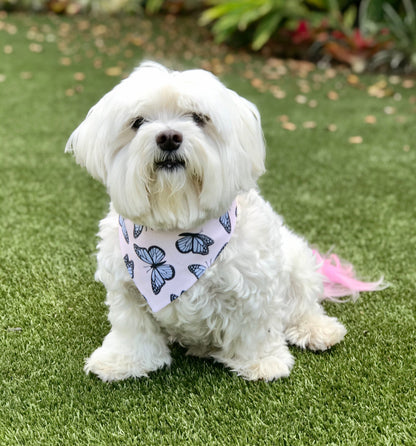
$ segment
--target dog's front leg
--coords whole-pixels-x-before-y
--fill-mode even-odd
[[[126,379],[130,377],[142,377],[153,371],[171,363],[170,351],[167,345],[167,340],[151,314],[146,308],[145,304],[139,302],[137,296],[129,294],[129,290],[125,289],[123,294],[112,291],[107,294],[107,303],[110,308],[109,317],[112,327],[110,332],[105,338],[102,345],[86,361],[84,369],[86,373],[92,372],[105,382]]]

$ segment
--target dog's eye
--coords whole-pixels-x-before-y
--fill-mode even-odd
[[[136,130],[140,128],[140,127],[144,122],[145,121],[143,117],[137,117],[133,122],[131,126],[132,129]]]
[[[199,126],[205,126],[206,124],[210,119],[209,117],[203,114],[197,113],[192,113],[192,118],[195,123]]]

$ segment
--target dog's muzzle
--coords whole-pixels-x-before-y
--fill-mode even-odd
[[[183,141],[183,137],[181,133],[177,131],[173,130],[167,130],[160,133],[156,136],[156,145],[160,148],[162,152],[162,156],[155,163],[157,169],[161,169],[171,171],[181,168],[185,168],[185,161],[182,157],[178,155],[177,151],[180,147]]]

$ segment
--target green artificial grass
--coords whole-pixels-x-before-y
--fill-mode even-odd
[[[62,18],[42,16],[2,15],[0,19],[0,373],[0,445],[282,445],[410,445],[415,443],[415,338],[415,230],[416,94],[412,81],[376,75],[353,77],[348,73],[314,69],[305,73],[306,64],[287,62],[273,72],[273,60],[211,44],[206,32],[195,28],[195,18],[113,19]],[[270,383],[244,381],[215,362],[188,357],[180,347],[172,346],[173,365],[144,379],[105,384],[82,372],[84,358],[99,346],[109,329],[103,286],[93,281],[97,224],[108,208],[106,190],[62,152],[67,138],[92,105],[144,57],[165,61],[179,68],[200,66],[213,69],[228,85],[257,104],[262,114],[265,136],[268,143],[267,172],[259,183],[263,194],[291,227],[326,252],[333,244],[337,253],[354,263],[361,276],[372,279],[384,274],[391,287],[379,293],[363,294],[356,303],[325,304],[328,313],[338,317],[349,330],[344,342],[322,355],[290,348],[297,361],[289,378]],[[368,88],[373,86],[381,97],[370,96]],[[348,139],[359,136],[363,142],[354,145]],[[374,125],[364,122],[369,115],[376,118]]]

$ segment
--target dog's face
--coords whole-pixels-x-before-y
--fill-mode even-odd
[[[74,152],[77,162],[86,167],[91,174],[106,185],[116,211],[125,217],[144,225],[157,229],[188,228],[198,224],[208,218],[220,215],[226,210],[237,194],[255,186],[257,178],[264,170],[265,151],[259,114],[255,106],[221,84],[215,76],[203,70],[173,72],[156,63],[145,63],[101,99],[89,112],[86,118],[72,134],[66,146],[66,152]]]

